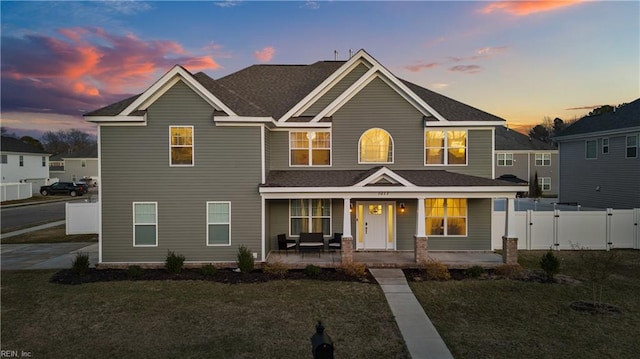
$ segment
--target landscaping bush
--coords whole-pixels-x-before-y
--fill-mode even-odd
[[[79,275],[83,275],[86,274],[89,268],[89,254],[80,252],[77,252],[75,257],[73,260],[72,265],[72,269],[75,273]]]
[[[218,270],[215,266],[211,264],[207,264],[200,268],[200,270],[201,274],[205,276],[210,277],[214,276],[217,272]]]
[[[482,267],[477,265],[475,265],[465,270],[465,276],[469,278],[478,278],[485,274],[486,272],[485,268]]]
[[[142,275],[144,271],[140,266],[136,265],[132,265],[127,268],[127,272],[126,273],[127,277],[132,279],[134,278],[138,278]]]
[[[424,275],[427,280],[431,280],[446,281],[451,279],[451,277],[448,268],[442,263],[436,260],[424,260],[419,266]]]
[[[514,265],[510,264],[505,264],[498,266],[495,270],[495,274],[500,277],[511,279],[517,279],[522,277],[523,270],[521,266],[517,264]]]
[[[167,257],[166,258],[165,267],[169,273],[178,273],[181,271],[184,264],[185,258],[183,255],[177,254],[176,253],[172,251],[168,251]]]
[[[288,267],[283,263],[278,261],[271,263],[265,263],[263,266],[263,271],[269,275],[273,277],[280,278],[284,278],[286,275],[288,271]]]
[[[307,277],[312,278],[316,278],[321,275],[322,269],[320,267],[310,264],[304,268],[304,273]]]
[[[237,257],[237,265],[241,272],[246,273],[251,272],[254,268],[254,261],[252,253],[250,249],[243,245],[239,247]]]
[[[589,248],[579,247],[578,256],[579,271],[581,276],[585,278],[591,283],[593,304],[597,307],[605,305],[602,301],[602,296],[605,285],[610,276],[621,263],[621,256],[619,250],[590,250]]]
[[[343,272],[348,276],[354,278],[364,278],[366,275],[366,265],[362,263],[354,262],[342,264],[336,269]]]
[[[560,261],[550,249],[542,257],[540,261],[540,266],[547,276],[547,281],[553,281],[553,276],[559,272],[560,265]]]

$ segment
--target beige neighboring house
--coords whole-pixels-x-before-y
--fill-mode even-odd
[[[80,152],[54,155],[50,159],[50,170],[51,176],[59,178],[60,181],[67,182],[80,180],[84,178],[92,178],[97,184],[98,180],[98,159],[97,148],[93,147]]]
[[[495,178],[500,179],[507,179],[512,175],[523,181],[530,182],[534,180],[536,172],[538,175],[538,181],[544,197],[555,197],[558,193],[559,183],[558,158],[559,154],[557,149],[554,145],[535,139],[503,126],[497,126],[495,130]]]

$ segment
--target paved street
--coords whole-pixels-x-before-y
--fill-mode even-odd
[[[52,202],[54,203],[49,203],[16,207],[4,208],[0,208],[0,213],[1,227],[3,232],[7,232],[12,228],[31,226],[53,221],[64,220],[65,218],[65,202]],[[74,202],[83,201],[85,199],[74,200]]]

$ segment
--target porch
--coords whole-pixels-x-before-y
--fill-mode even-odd
[[[342,263],[341,251],[328,251],[307,253],[278,251],[272,251],[267,258],[267,262],[271,263],[276,262],[280,262],[292,268],[303,268],[309,265],[314,265],[320,267],[339,267]],[[503,259],[501,255],[491,252],[462,252],[428,251],[428,258],[432,260],[436,260],[446,265],[450,268],[458,269],[462,269],[477,265],[487,268],[494,268],[503,264]],[[416,267],[415,255],[414,251],[354,251],[353,256],[354,262],[363,263],[371,268],[407,268]]]

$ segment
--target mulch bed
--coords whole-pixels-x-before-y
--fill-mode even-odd
[[[249,273],[236,272],[232,269],[218,269],[215,274],[206,275],[199,269],[183,269],[178,273],[170,273],[164,269],[145,269],[136,275],[130,275],[126,269],[100,269],[90,268],[85,274],[79,275],[71,269],[64,269],[57,272],[50,279],[51,283],[76,285],[86,283],[114,281],[146,281],[169,280],[193,280],[208,281],[231,284],[267,282],[273,280],[293,280],[308,279],[326,281],[345,281],[378,284],[368,270],[364,277],[353,277],[339,270],[324,267],[317,276],[309,276],[301,269],[289,269],[284,276],[271,275],[260,270],[255,270]]]

